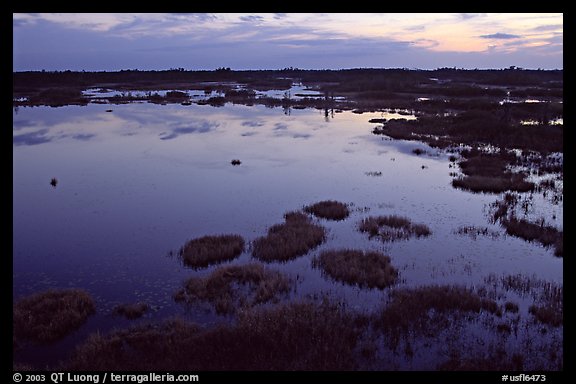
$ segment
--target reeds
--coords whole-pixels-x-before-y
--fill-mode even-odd
[[[142,317],[147,310],[149,309],[149,305],[142,302],[132,304],[121,304],[114,307],[113,312],[116,315],[122,316],[128,319],[136,319]]]
[[[396,215],[390,215],[386,216],[372,216],[364,219],[360,222],[359,227],[360,232],[368,233],[370,237],[378,237],[383,241],[393,241],[410,238],[411,236],[424,237],[431,235],[429,227],[423,224],[412,224],[408,218]]]
[[[389,257],[379,252],[367,252],[359,250],[345,249],[340,250],[331,250],[322,252],[319,256],[313,259],[312,265],[317,268],[320,268],[329,276],[336,280],[361,287],[376,288],[382,289],[395,283],[399,272],[391,265],[391,261]]]
[[[63,366],[66,370],[114,370],[129,371],[152,370],[164,371],[251,370],[281,371],[324,370],[350,370],[358,367],[354,352],[359,335],[356,318],[346,313],[339,307],[326,302],[320,303],[304,301],[259,311],[249,311],[242,314],[235,325],[221,325],[208,329],[202,329],[181,319],[172,319],[159,324],[142,325],[125,330],[117,331],[105,336],[98,334],[92,335],[79,347],[68,363]]]
[[[32,295],[21,299],[13,305],[13,326],[16,339],[24,339],[39,343],[50,343],[61,339],[84,324],[88,317],[95,313],[95,304],[91,296],[85,291],[78,289],[66,289],[62,290],[50,290]]]
[[[435,313],[464,312],[477,312],[486,311],[492,313],[498,313],[500,309],[495,301],[483,298],[471,290],[462,286],[454,285],[430,285],[410,289],[406,288],[394,290],[391,294],[392,301],[380,312],[375,323],[384,330],[410,330],[433,325],[429,311],[433,309]]]
[[[229,314],[235,312],[238,307],[250,307],[261,303],[278,301],[280,295],[288,293],[292,287],[292,281],[279,272],[268,269],[257,263],[253,263],[245,265],[221,267],[215,270],[209,275],[205,277],[194,277],[187,280],[182,288],[173,295],[176,302],[192,303],[202,301],[211,303],[218,314]]]
[[[260,260],[268,262],[273,261],[285,261],[290,260],[305,254],[325,241],[326,235],[326,231],[322,226],[312,223],[311,219],[305,214],[301,212],[289,212],[284,215],[286,223],[273,225],[268,231],[266,236],[257,238],[252,245],[252,253],[254,257]]]
[[[318,217],[331,220],[343,220],[349,216],[350,212],[346,204],[337,201],[331,200],[326,200],[304,207],[304,211]]]
[[[513,236],[519,237],[528,241],[536,241],[545,246],[555,246],[555,256],[563,256],[563,232],[551,226],[544,225],[543,222],[539,224],[530,222],[524,219],[518,219],[513,216],[500,221],[506,229],[506,233]]]
[[[226,234],[224,235],[205,236],[188,241],[179,251],[179,255],[184,265],[195,268],[201,268],[225,261],[232,260],[237,257],[243,252],[245,245],[244,239],[238,235]]]

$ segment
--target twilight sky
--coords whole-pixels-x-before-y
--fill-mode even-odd
[[[212,70],[222,66],[237,69],[277,69],[292,67],[305,69],[378,68],[404,68],[433,69],[441,67],[474,68],[504,68],[512,65],[529,69],[563,69],[563,14],[489,14],[449,14],[445,13],[383,14],[342,13],[332,14],[279,13],[273,14],[155,14],[147,13],[71,14],[13,14],[13,70],[102,70],[109,71],[125,69],[156,70],[175,68]]]

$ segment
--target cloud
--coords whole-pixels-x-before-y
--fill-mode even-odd
[[[250,127],[260,127],[264,125],[264,122],[260,121],[245,121],[240,125]]]
[[[561,24],[550,24],[548,25],[543,25],[532,28],[533,31],[545,32],[548,31],[563,31],[563,25]]]
[[[253,23],[260,23],[264,21],[264,17],[256,15],[249,15],[247,16],[242,16],[239,18],[241,21]]]
[[[52,139],[46,136],[46,133],[49,131],[46,129],[36,131],[32,132],[13,136],[13,144],[17,146],[24,145],[36,145],[46,143],[51,141]]]
[[[514,39],[521,38],[521,36],[513,34],[501,33],[493,33],[495,34],[482,35],[478,36],[481,38],[488,39]]]
[[[218,123],[210,122],[204,121],[206,122],[202,122],[195,126],[178,126],[170,130],[170,132],[164,132],[160,134],[160,140],[170,140],[182,135],[194,133],[206,133],[212,130],[218,126]]]
[[[71,136],[74,139],[82,141],[87,141],[91,139],[97,135],[94,134],[78,134]]]
[[[483,13],[461,13],[457,15],[460,19],[465,21],[476,18],[485,16],[485,14]]]

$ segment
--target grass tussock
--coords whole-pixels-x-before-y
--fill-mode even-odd
[[[231,314],[239,307],[251,307],[258,304],[277,300],[281,294],[287,294],[292,286],[291,280],[280,273],[266,268],[259,264],[253,263],[248,265],[220,267],[206,277],[193,277],[186,281],[183,288],[174,294],[174,298],[177,302],[192,303],[200,301],[206,301],[211,303],[218,314]]]
[[[349,216],[350,212],[346,204],[337,201],[331,200],[326,200],[304,207],[304,211],[318,217],[331,220],[343,220]]]
[[[392,241],[404,239],[407,239],[413,236],[420,237],[425,237],[431,234],[429,227],[423,224],[412,224],[408,218],[395,215],[391,215],[387,216],[372,216],[364,219],[360,222],[359,227],[360,232],[368,233],[370,237],[378,237],[385,241]]]
[[[495,301],[483,298],[473,291],[462,286],[450,285],[431,285],[410,289],[406,288],[393,291],[391,295],[391,301],[380,313],[376,321],[377,326],[387,331],[408,331],[420,328],[431,329],[435,321],[439,322],[443,319],[441,315],[453,312],[473,312],[478,313],[482,311],[498,314],[500,310]],[[431,309],[436,316],[432,316]]]
[[[528,241],[536,241],[545,246],[555,246],[555,256],[563,256],[563,232],[551,226],[544,225],[544,223],[533,223],[526,220],[517,218],[512,216],[508,218],[501,220],[502,225],[506,228],[506,233],[513,236],[519,237]]]
[[[221,262],[231,260],[237,257],[243,252],[245,245],[244,239],[238,235],[226,234],[228,235],[205,236],[188,241],[180,250],[179,254],[184,265],[195,268],[201,268]]]
[[[531,182],[525,181],[523,176],[510,174],[506,176],[479,176],[481,175],[466,176],[452,180],[453,187],[458,188],[474,192],[499,193],[509,191],[527,192],[535,190],[535,184]]]
[[[529,308],[529,313],[533,315],[539,322],[557,327],[563,324],[563,312],[562,308],[556,308],[552,306],[545,306],[531,305]]]
[[[313,260],[313,266],[321,269],[333,279],[361,287],[376,288],[382,289],[395,283],[398,276],[398,272],[391,264],[389,257],[379,252],[366,252],[359,250],[344,249],[324,251]]]
[[[266,236],[257,238],[253,243],[253,256],[258,259],[264,261],[285,261],[290,260],[305,254],[325,241],[326,237],[326,230],[321,226],[313,223],[307,215],[301,212],[290,212],[285,215],[285,223],[273,225],[268,231]]]
[[[128,319],[136,319],[142,317],[149,308],[148,304],[141,302],[133,304],[121,304],[116,306],[113,310],[114,315],[122,316]]]
[[[221,325],[207,330],[179,319],[173,319],[157,325],[145,325],[115,332],[105,336],[98,334],[93,335],[77,349],[75,355],[64,367],[68,370],[120,370],[125,371],[156,370],[168,371],[245,370],[297,370],[349,370],[357,368],[354,353],[359,334],[356,318],[344,312],[340,307],[327,303],[302,302],[289,304],[261,311],[250,311],[242,314],[235,325]]]
[[[13,323],[15,340],[24,339],[39,343],[50,343],[61,339],[84,324],[88,317],[95,313],[95,303],[91,296],[85,291],[78,289],[67,289],[63,290],[51,290],[31,295],[20,300],[13,305]]]

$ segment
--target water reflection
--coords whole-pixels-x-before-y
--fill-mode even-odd
[[[208,315],[176,306],[170,297],[190,274],[208,274],[213,268],[196,272],[183,269],[177,261],[164,256],[177,249],[189,239],[211,234],[238,233],[249,242],[265,234],[270,226],[283,221],[283,214],[321,200],[333,199],[353,205],[351,216],[342,222],[318,221],[329,230],[328,241],[312,253],[341,247],[383,251],[401,273],[399,286],[416,286],[429,283],[481,284],[486,275],[506,271],[562,282],[562,262],[544,247],[508,236],[472,238],[453,234],[459,228],[473,226],[503,233],[501,228],[488,222],[484,207],[495,200],[495,195],[472,194],[452,188],[448,156],[421,143],[386,140],[371,134],[373,126],[368,120],[404,116],[398,112],[354,113],[348,111],[326,115],[326,110],[294,109],[286,116],[282,109],[259,106],[226,105],[221,108],[198,105],[183,106],[142,103],[115,105],[113,113],[107,113],[108,105],[90,104],[84,107],[22,108],[13,117],[13,270],[15,298],[46,287],[84,286],[98,298],[100,308],[112,308],[115,303],[145,299],[156,311],[149,316],[163,317],[178,314],[202,323],[216,320]],[[310,254],[276,267],[299,279],[297,295],[328,293],[347,301],[352,309],[371,310],[382,301],[381,293],[332,282],[310,266]],[[414,222],[427,224],[433,232],[431,237],[387,244],[368,238],[356,230],[359,222],[368,215],[394,215],[407,216]],[[115,324],[100,318],[90,326],[105,331]],[[252,260],[249,249],[230,264],[242,264]],[[540,211],[552,211],[546,200],[538,201]],[[59,188],[53,189],[48,182],[56,176]],[[231,166],[231,159],[241,159],[241,166]],[[419,156],[413,153],[415,147],[427,151]]]

